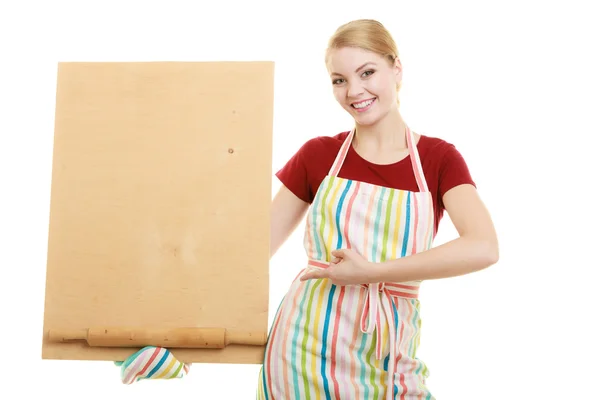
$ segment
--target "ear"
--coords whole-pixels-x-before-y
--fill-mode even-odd
[[[393,67],[396,78],[396,82],[398,87],[401,85],[403,76],[403,72],[402,65],[400,60],[397,56],[394,61],[394,65]]]

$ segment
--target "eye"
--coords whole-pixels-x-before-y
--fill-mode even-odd
[[[367,77],[373,74],[374,74],[375,71],[373,70],[369,70],[365,71],[362,75],[365,77]]]
[[[339,78],[334,80],[333,79],[333,84],[336,85],[341,84],[343,81],[343,79]]]

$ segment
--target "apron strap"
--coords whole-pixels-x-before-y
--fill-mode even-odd
[[[428,186],[422,168],[422,166],[418,150],[412,133],[410,129],[406,126],[405,132],[408,146],[414,174],[419,188],[419,191],[424,192],[428,192]]]
[[[409,152],[409,156],[411,160],[413,171],[420,192],[428,192],[428,186],[424,174],[418,150],[411,130],[406,126],[405,131]],[[355,129],[352,129],[343,143],[329,172],[329,176],[337,176],[342,166],[353,140]]]
[[[366,334],[376,333],[376,359],[381,360],[383,356],[383,331],[384,327],[382,322],[381,313],[383,312],[387,321],[389,337],[389,349],[388,368],[387,395],[386,399],[392,399],[394,392],[394,380],[396,369],[396,348],[398,339],[397,336],[397,322],[394,311],[395,307],[390,293],[384,285],[373,284],[369,284],[361,317],[361,331]]]
[[[337,176],[342,166],[348,151],[352,143],[353,138],[355,130],[356,129],[352,129],[349,133],[338,153],[336,158],[330,169],[329,174],[331,176]]]

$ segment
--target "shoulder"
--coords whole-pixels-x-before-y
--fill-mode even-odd
[[[418,149],[424,172],[428,181],[436,185],[440,199],[447,191],[456,186],[463,184],[470,184],[476,186],[466,161],[461,153],[454,144],[441,138],[422,134],[418,144]]]
[[[322,180],[328,172],[337,154],[349,132],[343,132],[330,136],[317,136],[307,140],[276,174],[280,181],[298,197],[303,200],[310,203],[313,199],[316,192]]]
[[[292,157],[285,164],[284,169],[297,168],[299,165],[306,169],[310,170],[333,161],[350,131],[345,131],[329,136],[316,136],[304,142],[296,151]]]
[[[299,150],[299,153],[312,157],[316,155],[322,155],[326,153],[337,153],[350,132],[349,131],[345,131],[329,136],[316,136],[306,141]]]
[[[420,154],[424,152],[424,155],[437,156],[442,156],[449,152],[457,151],[456,146],[452,143],[442,138],[425,134],[420,134],[420,138],[417,144],[418,149]]]
[[[421,161],[424,167],[428,166],[435,169],[439,170],[449,166],[454,166],[459,163],[464,169],[466,166],[466,162],[462,154],[453,143],[439,137],[432,136],[421,134],[417,147]]]

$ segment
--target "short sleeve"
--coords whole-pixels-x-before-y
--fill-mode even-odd
[[[275,175],[282,183],[286,187],[300,199],[308,203],[311,201],[309,176],[306,162],[305,161],[305,154],[308,143],[302,146]]]
[[[469,184],[476,186],[466,162],[461,153],[457,150],[455,146],[450,144],[443,155],[440,167],[439,184],[438,193],[440,204],[443,204],[442,199],[447,191],[461,184]]]

